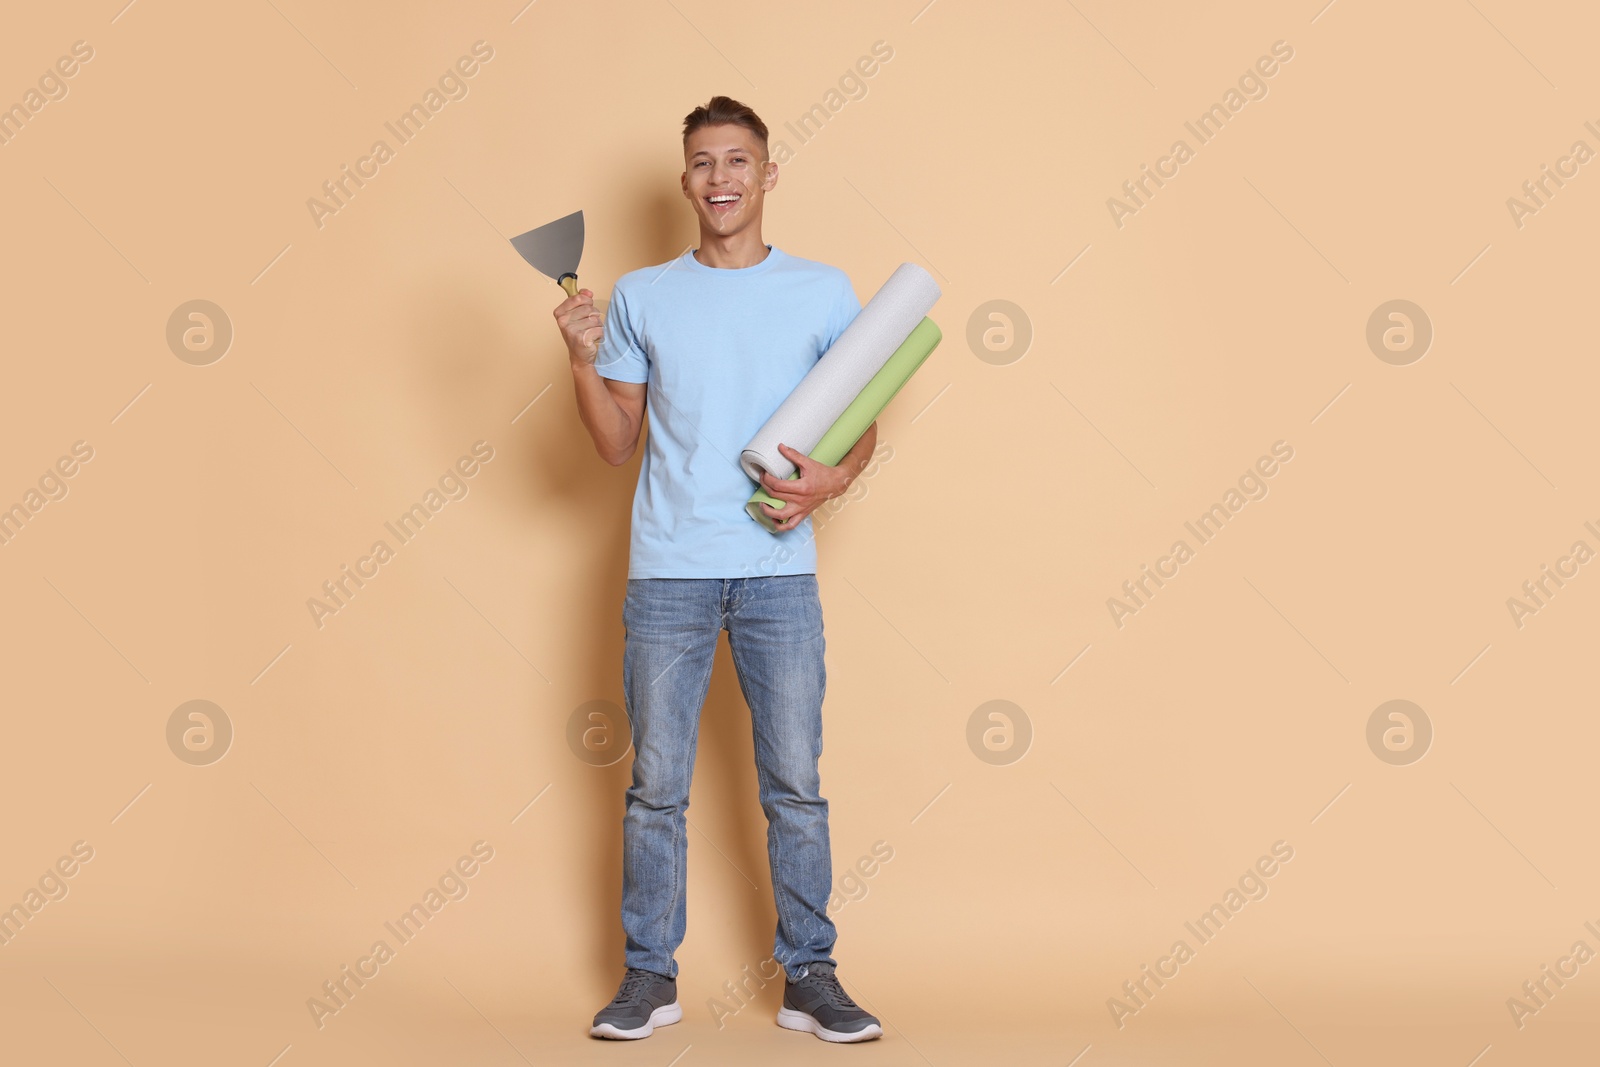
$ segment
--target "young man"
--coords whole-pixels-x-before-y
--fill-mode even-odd
[[[604,323],[586,288],[553,311],[569,351],[580,417],[604,460],[620,466],[636,451],[647,403],[651,425],[632,506],[629,572],[624,610],[624,689],[634,748],[632,784],[624,796],[622,922],[626,940],[624,976],[614,999],[594,1017],[591,1035],[637,1039],[680,1019],[674,954],[686,929],[686,817],[700,712],[707,693],[719,634],[726,628],[739,682],[752,714],[760,802],[767,818],[769,859],[778,919],[772,958],[786,971],[779,1025],[836,1042],[881,1037],[880,1021],[854,1004],[834,974],[835,926],[827,914],[832,882],[827,800],[820,795],[825,643],[810,512],[847,488],[868,462],[876,442],[875,422],[838,466],[827,466],[781,443],[802,476],[792,481],[764,476],[763,487],[785,504],[768,512],[780,523],[774,535],[744,512],[754,486],[738,464],[744,446],[862,308],[845,273],[830,266],[789,255],[762,240],[763,199],[778,184],[778,165],[769,159],[767,127],[749,107],[719,95],[685,117],[682,191],[699,219],[699,246],[668,262],[626,274],[617,281]]]

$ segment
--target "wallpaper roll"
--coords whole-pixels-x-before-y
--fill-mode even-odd
[[[813,459],[831,466],[839,463],[902,387],[923,364],[942,338],[942,332],[931,319],[925,317],[826,432],[813,450],[807,454]],[[746,505],[746,511],[771,532],[777,529],[761,504],[781,508],[787,503],[758,488]]]
[[[926,316],[942,293],[929,272],[913,263],[902,263],[857,315],[745,447],[739,460],[746,473],[758,483],[763,469],[783,479],[795,474],[795,466],[776,449],[780,441],[809,456],[820,440]]]

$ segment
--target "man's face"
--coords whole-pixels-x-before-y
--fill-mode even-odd
[[[691,134],[685,148],[686,168],[682,181],[684,193],[694,206],[703,229],[729,237],[753,224],[759,225],[764,195],[776,185],[778,164],[767,162],[755,135],[742,126],[727,124],[704,127]]]

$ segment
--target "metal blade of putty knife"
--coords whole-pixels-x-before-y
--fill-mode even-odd
[[[511,242],[518,253],[537,270],[560,283],[570,296],[577,294],[577,279],[576,270],[582,255],[584,240],[583,214],[581,210],[511,238]]]

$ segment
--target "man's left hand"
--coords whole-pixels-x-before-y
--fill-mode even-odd
[[[844,492],[854,479],[845,466],[832,466],[819,462],[783,443],[778,443],[779,452],[795,464],[799,472],[799,478],[781,479],[764,470],[761,477],[762,487],[768,494],[785,502],[781,509],[762,503],[767,515],[775,522],[778,532],[792,530],[808,515],[827,500]]]

